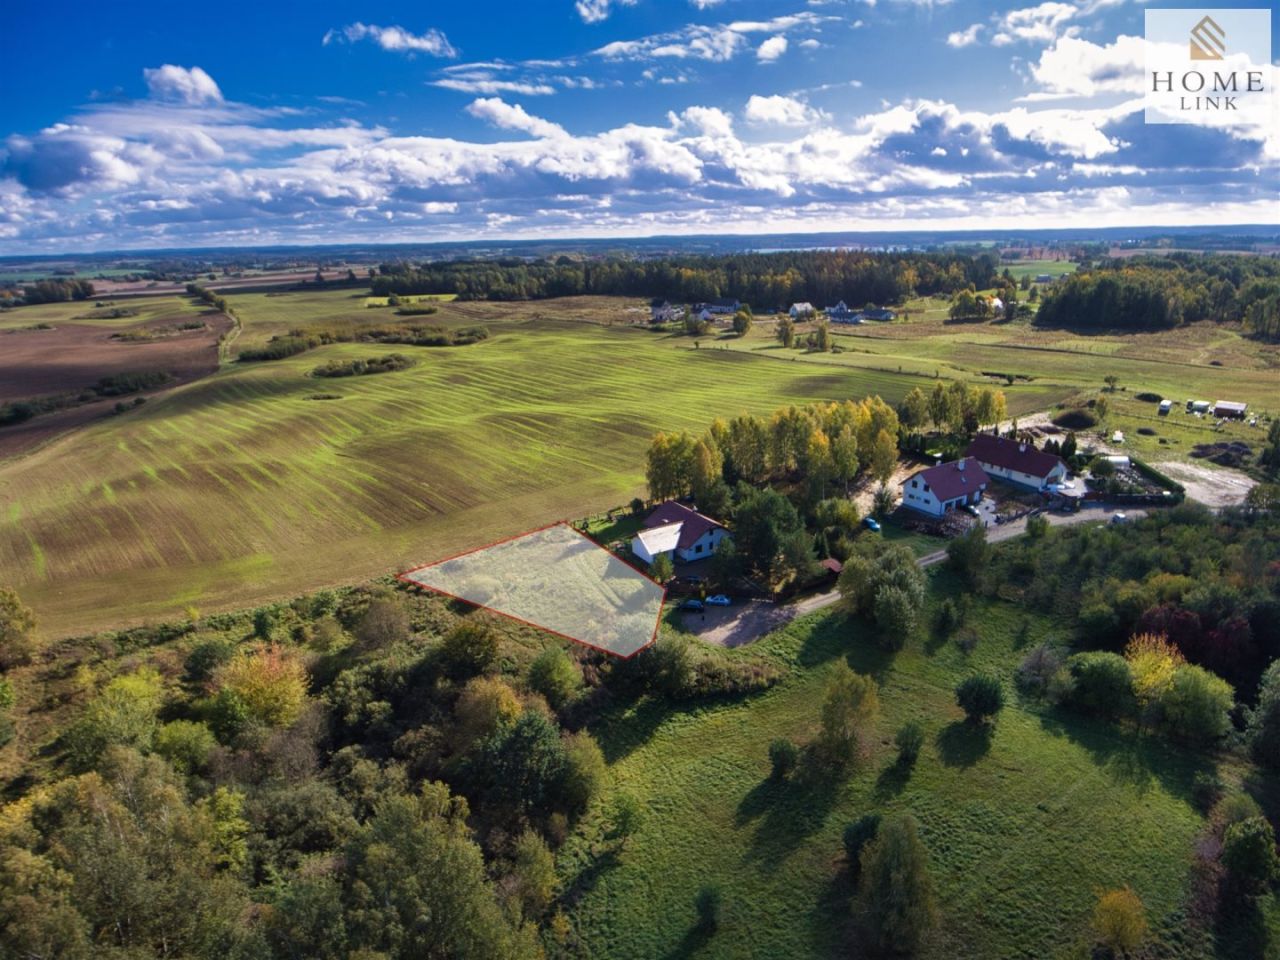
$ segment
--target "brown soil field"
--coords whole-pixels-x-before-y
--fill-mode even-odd
[[[191,312],[144,319],[132,324],[106,323],[89,320],[60,322],[51,330],[0,330],[0,403],[79,392],[106,375],[161,370],[174,377],[171,387],[206,376],[218,369],[218,338],[233,325],[226,315],[208,310],[198,315],[206,323],[203,329],[171,332],[155,340],[134,342],[114,338],[116,334],[138,329],[161,330],[194,317]],[[111,412],[117,399],[104,398],[0,429],[0,458],[20,453],[52,437]]]

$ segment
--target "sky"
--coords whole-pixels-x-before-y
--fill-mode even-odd
[[[343,2],[114,5],[14,0],[6,7],[6,51],[0,63],[0,255],[169,247],[848,230],[960,229],[1280,223],[1280,125],[1275,118],[1221,129],[1143,122],[1143,4],[1129,0],[980,3],[960,0],[539,0],[535,2]]]

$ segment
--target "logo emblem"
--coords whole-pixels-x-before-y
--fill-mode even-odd
[[[1205,15],[1191,31],[1189,45],[1190,59],[1202,61],[1221,61],[1225,53],[1225,30],[1209,16]]]

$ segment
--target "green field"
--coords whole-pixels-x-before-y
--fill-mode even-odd
[[[1024,652],[1015,639],[1024,612],[1007,604],[983,603],[973,612],[983,640],[969,656],[950,643],[915,641],[895,657],[876,648],[862,623],[838,613],[811,614],[758,646],[791,667],[787,680],[763,696],[670,713],[647,701],[617,713],[596,731],[610,761],[612,790],[632,793],[646,804],[645,824],[620,855],[593,863],[589,849],[599,849],[598,825],[571,840],[561,857],[575,933],[587,957],[821,957],[849,955],[851,891],[840,846],[842,827],[866,812],[911,811],[920,821],[944,920],[924,957],[1052,958],[1087,936],[1095,889],[1131,884],[1145,902],[1157,946],[1150,956],[1194,958],[1216,955],[1207,937],[1188,932],[1185,910],[1193,839],[1204,823],[1188,801],[1192,777],[1206,762],[1154,739],[1021,701],[1009,685],[1009,701],[989,739],[964,723],[951,692],[958,679],[979,668],[1008,677]],[[767,746],[777,736],[804,742],[814,736],[826,673],[842,655],[855,669],[878,679],[882,708],[871,757],[843,783],[770,781]],[[913,769],[896,766],[892,735],[906,720],[918,720],[926,730],[925,748]],[[724,903],[721,927],[711,936],[698,930],[693,899],[704,884],[720,887]],[[1029,645],[1056,634],[1051,620],[1031,617]]]
[[[319,363],[385,354],[381,345],[336,344],[270,364],[225,364],[219,374],[164,394],[128,416],[103,420],[0,466],[0,580],[18,587],[52,635],[171,617],[190,604],[209,612],[399,570],[564,518],[578,518],[625,503],[642,491],[643,450],[655,430],[703,429],[714,416],[766,412],[784,403],[881,395],[893,403],[914,385],[931,386],[935,376],[1001,384],[983,373],[1010,372],[1026,378],[1007,389],[1011,414],[1021,417],[1097,387],[1113,371],[1128,390],[1236,398],[1262,405],[1274,396],[1276,353],[1224,329],[1207,328],[1162,335],[1084,337],[1014,325],[954,326],[925,318],[837,331],[838,354],[782,350],[764,321],[746,338],[691,338],[650,332],[634,324],[648,315],[641,302],[613,297],[520,303],[443,302],[430,323],[488,326],[490,340],[458,349],[396,347],[417,357],[415,366],[403,372],[321,382],[308,375]],[[233,348],[252,348],[293,329],[351,329],[394,322],[388,311],[365,308],[363,295],[344,290],[231,294],[244,329]],[[83,303],[18,309],[2,318],[5,325],[53,322],[87,311]],[[171,313],[180,300],[125,300],[144,314]]]
[[[219,374],[172,392],[130,415],[104,421],[0,466],[4,505],[0,539],[0,579],[17,587],[52,635],[175,616],[188,604],[210,611],[400,570],[562,518],[579,517],[627,501],[642,490],[643,450],[654,431],[667,428],[703,429],[713,415],[768,411],[780,404],[880,394],[894,402],[914,383],[912,377],[848,367],[782,362],[725,351],[687,349],[689,340],[575,319],[591,305],[569,304],[570,322],[555,319],[556,305],[445,305],[442,322],[491,318],[489,341],[456,349],[407,348],[420,362],[404,372],[321,382],[308,375],[319,363],[386,353],[378,345],[334,344],[277,363],[227,364]],[[271,331],[352,317],[352,322],[383,323],[386,317],[339,291],[325,294],[248,295],[230,298],[246,327],[237,347],[264,341]],[[1061,395],[1035,386],[1014,393],[1014,407],[1034,410]],[[341,399],[308,399],[321,392],[341,394]]]

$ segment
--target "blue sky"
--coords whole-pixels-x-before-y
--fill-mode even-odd
[[[1224,130],[1143,123],[1143,5],[1129,0],[992,4],[906,0],[547,0],[471,3],[152,4],[106,5],[16,2],[6,10],[6,56],[1,59],[0,254],[169,246],[808,230],[1279,222],[1280,136],[1275,119]]]

